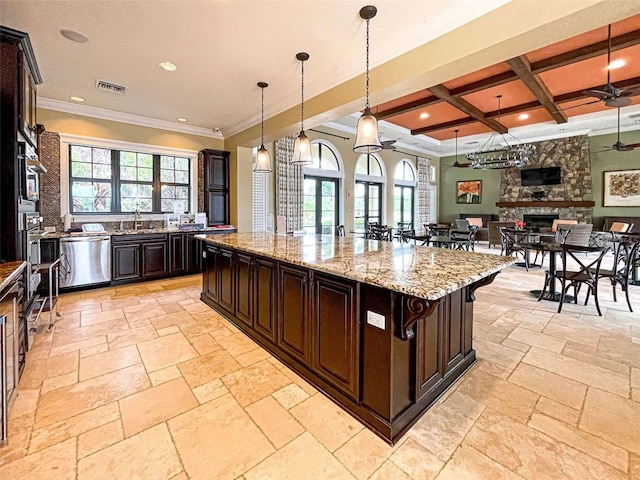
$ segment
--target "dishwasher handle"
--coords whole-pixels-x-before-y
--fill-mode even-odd
[[[61,238],[60,241],[61,243],[74,242],[98,242],[109,241],[111,237],[76,237],[72,238]]]

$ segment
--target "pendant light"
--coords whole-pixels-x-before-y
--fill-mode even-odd
[[[381,151],[382,147],[379,137],[377,120],[371,112],[369,102],[369,22],[371,18],[375,17],[378,9],[374,6],[370,5],[362,8],[359,13],[361,18],[366,20],[366,96],[365,109],[361,117],[358,122],[356,140],[352,151],[359,153],[371,153]]]
[[[272,170],[269,153],[264,146],[264,89],[269,85],[264,82],[258,82],[257,85],[261,90],[261,144],[259,149],[258,149],[254,172],[261,173],[270,173]]]
[[[309,54],[305,52],[301,52],[296,55],[296,59],[301,62],[301,130],[294,144],[294,154],[290,164],[299,165],[311,165],[313,162],[311,154],[311,147],[310,142],[304,131],[304,62],[309,59]]]

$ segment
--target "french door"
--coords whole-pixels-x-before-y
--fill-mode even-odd
[[[367,225],[374,223],[381,223],[381,210],[382,184],[362,181],[356,181],[355,187],[354,204],[354,224],[355,230],[365,230]]]
[[[316,234],[327,234],[331,235],[335,234],[335,228],[338,224],[338,179],[322,177],[305,176],[304,180],[303,217],[303,228],[307,233]]]

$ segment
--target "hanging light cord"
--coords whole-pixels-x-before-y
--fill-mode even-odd
[[[301,84],[302,82],[301,89],[301,131],[304,131],[304,61],[301,61]]]
[[[370,108],[369,99],[369,19],[366,19],[366,96],[365,109]]]
[[[261,143],[263,146],[264,142],[264,88],[261,88]]]

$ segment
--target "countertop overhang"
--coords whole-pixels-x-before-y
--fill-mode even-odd
[[[351,237],[339,237],[318,235],[282,236],[263,232],[209,235],[203,234],[197,236],[211,244],[282,261],[345,278],[403,293],[428,300],[437,300],[453,292],[498,272],[516,262],[513,257],[413,245],[405,243],[380,241]]]
[[[23,261],[13,261],[15,262],[0,263],[0,290],[2,290],[20,277],[23,271],[26,267],[27,263]]]

